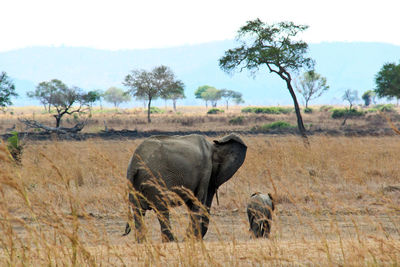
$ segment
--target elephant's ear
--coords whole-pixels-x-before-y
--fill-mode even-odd
[[[230,134],[226,136],[225,136],[218,140],[214,140],[213,142],[218,145],[225,144],[232,141],[235,141],[241,144],[247,148],[246,144],[243,141],[240,137],[235,134]]]

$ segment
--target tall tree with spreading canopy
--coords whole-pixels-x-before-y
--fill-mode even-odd
[[[295,82],[295,86],[298,92],[303,96],[305,103],[305,107],[307,110],[309,101],[310,101],[319,97],[325,92],[329,89],[326,78],[317,73],[313,70],[312,70],[305,72],[305,73],[297,79],[299,80]]]
[[[151,102],[159,97],[176,83],[175,76],[170,68],[162,65],[154,68],[152,71],[140,70],[134,70],[129,74],[125,77],[123,84],[129,88],[128,92],[138,99],[146,98],[148,102],[148,123],[152,122],[150,116],[151,112]]]
[[[88,96],[80,88],[76,87],[69,87],[59,80],[55,79],[47,82],[43,82],[39,83],[35,90],[27,93],[28,96],[32,98],[37,98],[47,108],[50,114],[51,107],[53,107],[57,113],[52,116],[56,119],[56,128],[60,127],[61,120],[64,115],[70,115],[74,113],[80,113],[82,109],[87,103]]]
[[[221,98],[221,91],[213,87],[210,87],[201,93],[201,98],[207,103],[209,100],[211,103],[212,107],[216,107],[217,105],[218,100],[222,99]]]
[[[400,64],[391,63],[387,63],[382,66],[380,71],[376,74],[375,79],[376,87],[375,91],[378,97],[384,97],[400,99]]]
[[[307,29],[309,26],[301,25],[296,25],[292,22],[282,22],[270,25],[258,19],[250,21],[239,29],[236,39],[242,44],[239,47],[226,51],[224,56],[219,60],[219,64],[222,69],[227,72],[231,72],[237,69],[241,70],[246,69],[250,70],[253,74],[263,66],[266,66],[268,71],[276,74],[285,81],[287,87],[293,100],[297,119],[298,128],[302,136],[307,138],[297,98],[292,86],[292,79],[291,72],[297,72],[302,68],[306,68],[311,69],[314,65],[313,60],[306,55],[308,47],[307,43],[293,39],[297,34]]]
[[[4,108],[9,105],[12,105],[11,97],[17,97],[18,95],[16,92],[14,83],[13,82],[6,73],[7,72],[1,72],[0,75],[0,109]]]

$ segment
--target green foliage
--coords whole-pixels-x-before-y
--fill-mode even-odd
[[[7,76],[6,72],[1,72],[0,75],[0,108],[3,108],[7,106],[12,105],[11,98],[12,97],[17,97],[18,95],[15,90],[15,86],[12,80]]]
[[[160,114],[165,113],[165,111],[157,107],[151,107],[150,109],[150,113],[153,114]]]
[[[209,88],[214,88],[214,87],[207,85],[202,85],[204,86],[199,86],[194,93],[195,94],[195,98],[200,99],[202,99],[202,96],[201,96],[203,92],[204,92]]]
[[[331,109],[332,115],[330,116],[334,119],[338,119],[347,117],[349,118],[360,117],[364,115],[365,113],[366,112],[356,110],[356,109],[341,108]]]
[[[244,121],[244,116],[239,116],[235,117],[229,120],[229,124],[236,125],[242,125]]]
[[[363,99],[365,106],[369,106],[372,100],[375,98],[376,94],[374,91],[370,90],[369,90],[365,92],[364,92],[361,98]]]
[[[23,147],[20,143],[19,137],[18,136],[18,132],[13,131],[11,134],[13,135],[7,139],[7,147],[10,153],[13,158],[17,163],[21,163],[21,159]]]
[[[365,111],[368,113],[374,113],[378,112],[378,109],[376,108],[369,108]]]
[[[209,110],[208,109],[207,114],[217,114],[224,113],[224,110],[216,108],[213,108]]]
[[[395,105],[393,104],[378,104],[380,105],[375,105],[374,108],[380,111],[385,112],[394,112],[395,110]]]
[[[275,107],[246,107],[241,110],[242,113],[247,113],[266,114],[289,114],[289,113],[293,112],[293,108]]]
[[[210,87],[201,93],[201,98],[207,102],[207,101],[211,101],[213,107],[216,107],[217,103],[217,101],[221,99],[221,90],[219,90],[213,87]]]
[[[116,87],[110,87],[105,91],[103,96],[105,101],[113,104],[116,109],[121,103],[130,101],[131,98],[130,95],[125,92],[121,89]]]
[[[91,106],[92,105],[96,102],[100,100],[103,95],[101,91],[99,90],[93,90],[95,91],[90,91],[85,95],[83,97],[86,103],[87,103]]]
[[[296,126],[284,121],[277,121],[275,122],[274,122],[260,126],[253,127],[252,130],[256,131],[265,132],[272,130],[276,130],[291,129],[296,127]]]
[[[394,97],[398,99],[400,98],[400,64],[391,63],[387,63],[382,66],[380,71],[376,74],[375,79],[376,87],[375,91],[378,97],[387,97],[391,98]]]
[[[231,90],[225,89],[221,89],[220,92],[221,97],[225,99],[226,103],[227,110],[229,105],[229,100],[231,100],[231,99],[237,104],[244,103],[244,101],[242,98],[242,94],[239,92],[238,92]]]
[[[322,112],[327,112],[333,109],[335,107],[328,105],[325,105],[321,106],[319,110]]]
[[[304,109],[304,113],[310,114],[313,113],[313,109],[308,107]]]

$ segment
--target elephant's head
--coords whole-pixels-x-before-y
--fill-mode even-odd
[[[210,186],[213,186],[216,190],[221,185],[231,178],[240,167],[243,163],[246,155],[247,147],[243,141],[240,137],[234,134],[230,134],[218,140],[214,140],[212,162],[213,166]]]

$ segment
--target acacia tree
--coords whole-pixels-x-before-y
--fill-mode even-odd
[[[195,94],[195,98],[199,99],[203,99],[205,101],[206,109],[208,106],[208,100],[204,99],[202,96],[202,95],[206,90],[210,88],[214,88],[215,89],[213,86],[205,85],[201,86],[199,86],[194,93]]]
[[[56,112],[53,116],[56,120],[56,128],[60,127],[61,120],[64,115],[70,115],[74,113],[80,113],[82,109],[87,103],[87,94],[83,93],[81,89],[77,87],[69,87],[59,80],[55,79],[48,82],[43,82],[39,83],[35,90],[27,93],[28,96],[32,98],[37,98],[47,109],[50,114],[52,106]]]
[[[226,106],[227,111],[229,107],[229,102],[231,99],[235,101],[236,104],[241,103],[243,102],[242,95],[240,92],[238,92],[231,90],[226,89],[222,89],[221,88],[220,93],[221,96],[224,100],[225,98]]]
[[[309,101],[315,99],[319,97],[325,92],[329,89],[326,78],[317,73],[313,70],[312,70],[305,72],[300,78],[299,76],[298,82],[295,82],[295,86],[297,90],[303,97],[305,101],[305,107],[307,110]]]
[[[125,93],[122,89],[115,87],[111,87],[105,91],[103,95],[104,95],[104,99],[105,101],[113,104],[116,109],[121,103],[130,101],[131,98],[129,94]]]
[[[182,81],[178,80],[177,80],[166,90],[163,92],[162,93],[161,97],[166,100],[170,99],[171,100],[173,101],[173,108],[176,113],[176,103],[178,99],[181,99],[185,98],[184,89],[184,84]]]
[[[8,76],[5,72],[1,72],[0,75],[0,108],[3,108],[9,105],[12,105],[11,98],[12,96],[17,97],[18,95],[15,90],[15,86],[13,82]]]
[[[384,97],[393,98],[393,97],[397,99],[397,102],[400,98],[400,64],[391,63],[387,63],[382,66],[380,71],[376,74],[375,79],[376,87],[375,91],[378,97]]]
[[[149,72],[145,70],[134,70],[129,74],[125,77],[123,84],[129,88],[128,92],[138,99],[146,98],[148,102],[148,123],[152,122],[150,116],[151,112],[151,102],[159,97],[166,91],[174,85],[175,81],[175,77],[172,71],[169,67],[161,65],[161,66],[153,68],[153,70]]]
[[[207,104],[208,101],[212,102],[211,103],[212,107],[216,107],[217,105],[217,101],[221,99],[221,91],[213,87],[210,87],[201,93],[201,98],[205,100]]]
[[[294,40],[293,39],[298,33],[306,30],[309,26],[301,25],[296,25],[292,22],[282,22],[270,25],[258,19],[250,21],[239,29],[236,39],[242,44],[239,47],[226,51],[224,56],[219,60],[219,64],[222,69],[227,72],[231,72],[238,68],[240,72],[244,69],[250,70],[253,74],[263,66],[266,66],[269,72],[277,74],[280,78],[284,80],[291,96],[293,100],[297,119],[298,128],[303,137],[307,138],[306,133],[296,95],[293,89],[291,72],[296,72],[303,67],[312,68],[314,63],[311,58],[306,57],[308,46],[306,42]]]
[[[357,90],[346,89],[342,97],[343,100],[348,102],[349,104],[349,112],[351,112],[353,106],[356,101],[359,100],[358,95],[358,94]]]

